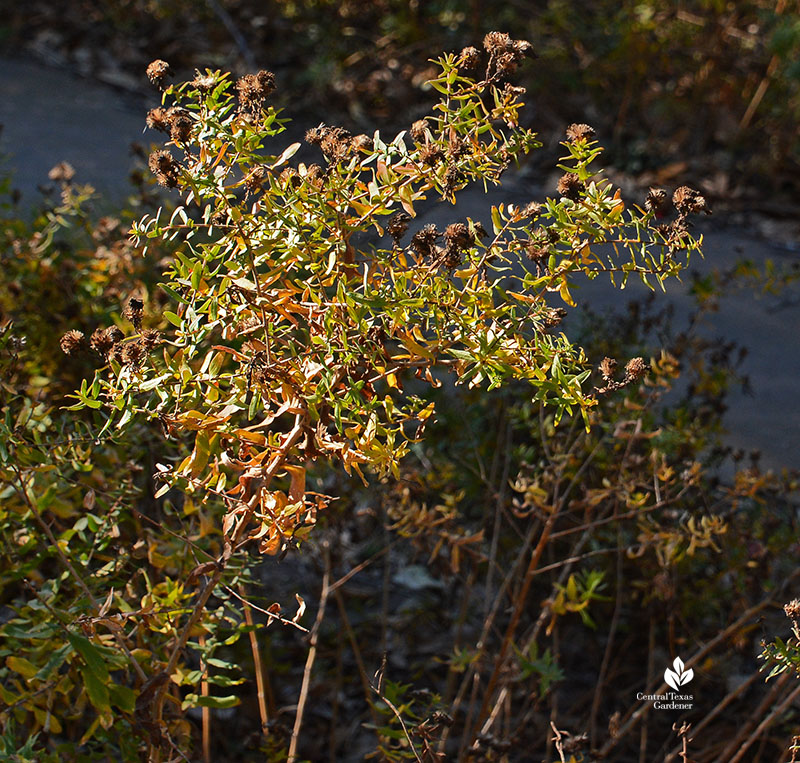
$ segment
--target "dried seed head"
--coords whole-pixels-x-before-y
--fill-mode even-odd
[[[409,131],[411,137],[415,142],[421,143],[427,140],[427,134],[428,124],[425,119],[420,119],[413,123]]]
[[[481,55],[477,48],[469,46],[462,49],[461,53],[459,54],[458,63],[464,68],[468,70],[476,69],[481,64]]]
[[[141,341],[144,348],[148,352],[163,341],[163,338],[160,332],[154,329],[145,329],[141,335]]]
[[[488,233],[483,225],[480,221],[473,222],[473,228],[478,239],[484,239],[488,237]]]
[[[448,142],[447,155],[450,159],[457,159],[470,153],[471,153],[471,147],[467,142],[456,137],[455,137]]]
[[[579,178],[577,174],[569,172],[562,176],[558,182],[557,189],[560,195],[576,202],[585,190],[584,184]]]
[[[302,180],[299,174],[295,168],[288,166],[281,173],[278,180],[284,185],[291,185],[296,188],[301,184]]]
[[[513,44],[509,35],[505,33],[495,31],[489,33],[484,37],[483,44],[485,50],[491,55],[497,56],[510,50],[513,50]]]
[[[519,58],[513,51],[500,54],[497,58],[496,63],[497,72],[504,76],[512,75],[517,69],[519,62]]]
[[[252,115],[258,114],[267,98],[275,89],[275,77],[270,71],[262,70],[256,74],[245,75],[238,80],[236,86],[239,102],[239,111]]]
[[[190,137],[193,125],[193,122],[188,111],[178,107],[168,109],[167,116],[169,122],[170,134],[171,139],[176,142],[186,142]]]
[[[787,617],[794,621],[800,619],[800,600],[795,599],[788,603],[784,606],[784,610]]]
[[[398,212],[391,217],[387,223],[387,231],[394,241],[397,242],[401,239],[406,232],[411,218],[406,212]]]
[[[625,382],[636,381],[643,377],[649,370],[649,366],[645,363],[641,357],[637,357],[630,360],[625,367]]]
[[[468,226],[464,223],[452,223],[445,228],[444,236],[449,245],[459,250],[467,249],[473,245],[474,241],[473,237],[470,232]]]
[[[69,184],[75,175],[75,170],[69,162],[62,161],[54,166],[49,172],[48,175],[49,179],[55,182],[59,182],[65,184]]]
[[[364,134],[356,135],[352,140],[352,148],[355,150],[367,152],[372,151],[374,146],[372,138]]]
[[[150,110],[146,117],[146,124],[148,128],[159,130],[168,134],[170,130],[170,120],[168,110],[162,107],[157,107]]]
[[[434,224],[428,224],[419,231],[415,233],[411,240],[411,246],[418,255],[422,258],[428,258],[432,256],[440,233]]]
[[[687,186],[680,186],[674,193],[672,199],[674,205],[681,215],[692,213],[704,212],[711,215],[711,211],[707,204],[706,199],[697,191]]]
[[[256,166],[250,171],[244,179],[244,185],[249,192],[255,192],[260,189],[267,175],[267,170],[262,166]]]
[[[607,381],[611,381],[616,371],[617,366],[617,362],[615,359],[608,357],[604,357],[604,358],[599,365],[599,369],[603,377]]]
[[[546,308],[539,316],[543,324],[544,328],[552,328],[559,325],[567,315],[566,309],[562,308]]]
[[[327,127],[322,122],[319,126],[309,129],[305,134],[305,141],[312,145],[320,145],[326,133]]]
[[[108,356],[113,347],[122,340],[123,334],[115,325],[104,330],[99,328],[94,331],[90,340],[90,346],[99,354],[105,357]]]
[[[422,163],[427,166],[433,166],[440,162],[443,159],[444,155],[443,151],[435,144],[431,143],[427,143],[419,149],[419,158]]]
[[[195,70],[195,78],[191,81],[191,85],[202,93],[207,93],[211,91],[216,84],[216,80],[214,76],[201,74],[199,70]]]
[[[173,188],[178,185],[178,180],[179,166],[168,150],[157,150],[150,154],[148,162],[148,166],[155,176],[159,184],[164,187]]]
[[[143,302],[140,300],[135,298],[131,298],[126,308],[124,309],[123,314],[133,325],[137,331],[141,329],[143,313]]]
[[[122,347],[121,356],[121,361],[123,365],[136,369],[140,367],[143,360],[146,354],[145,348],[139,341],[134,342],[129,342]]]
[[[311,184],[316,187],[321,187],[324,181],[325,175],[321,167],[317,164],[311,164],[306,169],[305,179]]]
[[[461,263],[463,250],[448,241],[447,245],[441,259],[441,265],[451,271],[458,267]]]
[[[168,63],[162,60],[158,59],[151,62],[146,69],[146,74],[151,83],[159,87],[160,87],[164,78],[170,71],[170,67]]]
[[[538,263],[545,259],[549,253],[548,247],[539,240],[534,238],[527,241],[524,246],[524,249],[527,259],[533,262]]]
[[[83,332],[76,330],[69,330],[60,338],[60,347],[63,352],[68,355],[72,355],[82,349],[85,345],[85,340]]]
[[[658,213],[662,213],[665,211],[668,204],[668,195],[665,189],[650,187],[645,202],[645,206],[646,210]]]
[[[586,124],[573,123],[566,128],[566,136],[568,140],[573,143],[584,140],[587,140],[595,136],[595,130],[590,126]]]
[[[459,185],[463,183],[465,178],[464,174],[461,170],[454,166],[449,166],[444,177],[443,190],[446,195],[452,194],[457,189]]]

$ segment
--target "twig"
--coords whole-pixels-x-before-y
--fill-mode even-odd
[[[257,635],[255,630],[251,607],[244,597],[244,585],[240,584],[239,588],[241,593],[240,599],[244,608],[245,622],[251,629],[249,633],[250,644],[254,662],[254,669],[256,680],[257,696],[262,732],[266,736],[268,733],[268,723],[269,717],[267,709],[266,698],[265,676],[264,669],[261,659]]]
[[[202,749],[203,763],[211,763],[211,741],[210,728],[211,716],[209,707],[204,706],[201,708],[202,736]],[[207,676],[207,665],[205,659],[201,657],[200,666],[202,675],[201,680],[201,697],[209,697],[209,686]],[[205,645],[205,637],[202,633],[199,637],[199,644],[202,649]]]
[[[384,655],[381,666],[376,673],[374,679],[375,683],[370,685],[372,689],[378,696],[391,710],[401,725],[403,732],[418,763],[424,763],[416,748],[400,713],[393,703],[384,695],[382,687],[386,663],[386,655]]]
[[[354,631],[347,615],[346,609],[343,596],[341,592],[338,588],[330,587],[334,595],[347,636],[355,659],[366,700],[370,710],[376,729],[380,726],[380,718],[371,701],[371,697],[370,693],[371,687],[358,643],[356,639]]]
[[[566,763],[564,755],[563,745],[562,738],[562,733],[551,719],[550,724],[555,736],[552,740],[555,744],[556,749],[559,755],[561,763]]]
[[[297,711],[288,754],[287,763],[293,763],[297,758],[297,749],[301,727],[311,679],[311,673],[316,658],[318,635],[324,616],[327,602],[330,591],[329,587],[331,562],[328,542],[324,540],[323,545],[325,564],[319,607],[316,618],[312,628],[309,641],[310,645],[305,665],[302,683],[297,707]]]

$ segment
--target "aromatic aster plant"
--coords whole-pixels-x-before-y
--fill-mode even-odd
[[[602,151],[587,124],[568,127],[557,195],[520,206],[487,206],[485,220],[461,218],[455,205],[446,228],[416,224],[417,215],[432,198],[454,206],[462,189],[478,182],[489,192],[510,165],[541,146],[534,132],[521,124],[524,90],[507,82],[530,51],[530,45],[494,31],[485,37],[483,52],[471,47],[437,59],[438,74],[429,84],[440,96],[430,115],[394,137],[355,135],[324,123],[306,132],[306,142],[318,151],[317,163],[295,161],[302,144],[281,144],[287,120],[269,103],[276,79],[266,70],[234,81],[228,74],[209,70],[184,83],[165,85],[169,67],[162,60],[152,63],[147,74],[163,91],[162,105],[148,112],[147,125],[168,135],[167,146],[152,153],[149,164],[159,183],[181,195],[173,213],[145,216],[131,231],[137,246],[170,241],[177,249],[160,286],[172,302],[162,314],[168,330],[143,329],[148,306],[133,300],[125,313],[134,331],[96,334],[91,343],[107,363],[77,394],[75,408],[91,407],[105,414],[104,430],[120,435],[137,420],[159,421],[167,438],[187,445],[183,458],[157,466],[157,497],[178,491],[213,514],[219,538],[182,583],[183,615],[165,627],[169,645],[137,702],[138,722],[158,748],[168,677],[187,684],[183,649],[196,639],[211,597],[238,568],[235,560],[250,548],[278,556],[303,542],[330,501],[308,477],[314,462],[338,464],[367,482],[371,474],[398,476],[398,465],[435,415],[425,389],[441,385],[447,373],[459,384],[491,389],[516,379],[530,384],[531,397],[560,416],[580,412],[586,420],[599,395],[639,380],[648,370],[641,358],[631,359],[619,380],[610,361],[601,370],[607,386],[593,390],[585,354],[559,329],[577,280],[605,273],[621,287],[632,275],[655,287],[678,273],[702,243],[690,234],[688,216],[708,209],[702,196],[684,186],[671,195],[654,188],[641,206],[628,205],[595,165]],[[76,333],[64,337],[64,350],[75,351],[84,339]]]

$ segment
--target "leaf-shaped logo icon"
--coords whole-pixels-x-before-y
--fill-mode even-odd
[[[683,685],[689,682],[693,679],[693,669],[684,670],[684,662],[677,656],[673,663],[673,669],[667,668],[664,674],[664,679],[667,684],[676,691]]]

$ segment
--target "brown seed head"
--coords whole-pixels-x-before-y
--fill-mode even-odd
[[[239,111],[255,116],[261,109],[268,96],[275,90],[275,79],[272,73],[262,69],[256,74],[245,75],[238,80],[236,85],[239,101]]]
[[[462,260],[462,254],[463,250],[448,242],[440,261],[445,268],[452,271],[460,265]]]
[[[566,128],[566,136],[568,140],[573,143],[584,140],[588,140],[595,136],[595,131],[590,125],[579,123],[573,123]]]
[[[279,181],[284,185],[291,185],[296,188],[301,184],[302,180],[299,174],[295,168],[290,166],[286,166],[279,176]]]
[[[489,33],[484,37],[483,44],[484,48],[490,55],[497,56],[510,50],[513,50],[513,44],[509,35],[505,33],[495,31]]]
[[[160,87],[165,76],[170,72],[170,65],[165,61],[158,59],[151,62],[146,69],[146,74],[151,83]]]
[[[461,53],[459,54],[458,63],[464,68],[468,70],[476,69],[481,64],[481,55],[477,48],[469,46],[462,49]]]
[[[176,187],[178,183],[179,166],[168,150],[157,150],[150,154],[148,165],[151,171],[155,175],[159,185],[172,188]]]
[[[546,308],[540,315],[544,328],[551,328],[559,325],[567,315],[566,309],[562,308]]]
[[[707,204],[706,199],[697,191],[687,186],[680,186],[674,193],[672,199],[673,203],[680,214],[704,212],[711,215],[711,211]]]
[[[794,621],[800,619],[800,600],[795,599],[788,603],[784,606],[784,610],[787,617]]]
[[[146,124],[148,128],[159,130],[168,134],[170,130],[170,122],[168,110],[162,107],[157,107],[150,110],[146,117]]]
[[[154,329],[145,329],[141,335],[141,341],[143,346],[146,351],[151,351],[154,347],[162,342],[163,338],[160,332]]]
[[[525,256],[532,262],[539,263],[547,257],[549,253],[549,249],[541,240],[534,238],[528,239],[524,246]]]
[[[462,250],[467,249],[474,244],[474,240],[470,232],[468,226],[464,223],[461,222],[448,225],[444,233],[445,238],[449,245],[457,249]]]
[[[430,257],[433,253],[437,241],[440,235],[439,231],[434,224],[428,224],[416,233],[414,235],[411,240],[411,246],[418,255],[422,258]]]
[[[131,322],[137,331],[141,329],[143,313],[143,302],[140,300],[135,298],[131,298],[127,306],[123,311],[123,315]]]
[[[663,189],[650,187],[645,202],[645,207],[647,211],[658,212],[664,212],[668,203],[668,193]]]
[[[400,240],[406,232],[411,218],[406,212],[398,212],[391,217],[387,223],[387,231],[394,241],[396,242]]]
[[[415,141],[419,143],[425,142],[427,139],[428,122],[424,119],[420,119],[413,123],[409,131],[411,138]]]
[[[364,134],[356,135],[352,140],[352,148],[355,150],[367,152],[372,151],[374,146],[372,138]]]
[[[496,58],[496,67],[499,74],[506,76],[513,74],[516,70],[519,64],[520,58],[514,51],[510,52],[502,53]]]
[[[445,173],[443,187],[444,194],[451,194],[457,189],[459,185],[463,183],[465,179],[464,173],[458,168],[454,166],[449,166]]]
[[[127,343],[122,347],[121,356],[121,361],[123,365],[128,366],[134,369],[139,368],[146,354],[145,348],[142,343],[136,341]]]
[[[628,362],[625,367],[625,378],[626,382],[632,381],[636,381],[643,377],[649,370],[649,366],[645,363],[641,357],[635,357]]]
[[[195,70],[195,78],[191,81],[191,85],[202,93],[207,93],[211,91],[216,84],[216,80],[214,76],[201,74],[199,70]]]
[[[577,174],[569,172],[562,176],[558,182],[557,189],[560,195],[576,202],[585,190],[584,184],[579,178]]]
[[[318,126],[307,130],[305,134],[305,141],[312,145],[320,145],[328,130],[327,126],[322,123]]]
[[[69,184],[75,175],[75,170],[69,162],[62,161],[54,166],[49,172],[48,175],[49,179],[55,182],[60,182],[64,184]]]
[[[115,325],[104,330],[98,328],[93,333],[90,342],[90,346],[99,354],[105,357],[108,356],[113,347],[123,338],[123,334]]]
[[[169,122],[170,134],[171,139],[176,142],[186,142],[190,137],[193,125],[193,122],[188,111],[178,107],[172,107],[167,112],[167,117]]]
[[[250,171],[244,179],[244,185],[249,192],[255,192],[260,189],[267,175],[267,170],[262,166],[256,166]]]
[[[531,43],[525,40],[516,40],[512,42],[514,51],[520,58],[528,56],[532,58],[537,58]]]
[[[541,213],[542,205],[536,202],[529,202],[522,210],[523,217],[531,218],[535,218]]]
[[[440,162],[443,159],[444,155],[443,151],[435,144],[431,143],[427,143],[419,149],[419,158],[422,163],[427,166],[433,166]]]
[[[450,159],[457,159],[470,153],[471,153],[471,148],[468,142],[455,137],[448,142],[447,155]]]
[[[77,352],[85,346],[85,340],[83,332],[76,330],[69,330],[60,338],[60,347],[63,352],[68,355],[71,355]]]
[[[611,381],[616,371],[617,366],[617,362],[615,359],[608,357],[604,357],[599,366],[599,369],[603,377],[607,381]]]

